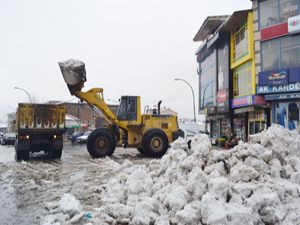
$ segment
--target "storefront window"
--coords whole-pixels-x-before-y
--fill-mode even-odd
[[[235,62],[242,58],[248,54],[248,30],[246,22],[242,27],[239,27],[235,33],[233,35],[234,50],[233,54],[233,58],[234,62]]]
[[[201,70],[200,79],[201,85],[200,104],[199,108],[202,109],[208,106],[210,106],[215,105],[216,91],[216,72],[217,74],[216,67],[216,51],[213,51],[211,54],[200,63]]]
[[[225,136],[226,134],[226,132],[225,132],[228,127],[230,127],[230,123],[229,119],[221,119],[220,134],[220,136]]]
[[[241,66],[236,69],[234,69],[233,80],[233,93],[234,97],[242,96],[246,96],[247,95],[252,94],[252,62],[249,62]]]
[[[279,103],[276,103],[276,109],[275,107],[276,116],[275,120],[277,124],[279,124],[286,128],[290,130],[295,130],[295,129],[299,131],[299,124],[300,116],[299,112],[300,104],[299,102],[283,102]]]
[[[292,16],[298,15],[298,0],[261,0],[263,1],[259,1],[260,13],[260,27],[263,28],[277,24],[282,22],[286,22],[289,17],[294,17]]]
[[[263,71],[274,70],[279,68],[279,61],[280,45],[280,41],[279,39],[276,39],[262,43],[262,55]]]
[[[218,136],[219,131],[220,127],[219,120],[211,120],[211,137],[213,138],[217,138]]]
[[[300,67],[300,62],[299,58],[300,54],[300,35],[295,35],[297,36],[289,36],[268,41],[262,43],[262,70],[265,71],[281,69],[289,68]]]

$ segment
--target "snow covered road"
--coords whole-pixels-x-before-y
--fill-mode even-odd
[[[64,193],[70,193],[78,199],[83,209],[87,211],[99,206],[100,198],[99,187],[112,177],[119,164],[128,159],[138,164],[146,164],[151,160],[143,157],[134,149],[116,149],[114,156],[110,159],[92,159],[87,152],[85,145],[78,146],[65,145],[63,155],[61,160],[49,160],[42,154],[33,155],[30,161],[18,163],[14,162],[14,148],[11,146],[0,146],[0,219],[0,224],[6,225],[19,224],[27,225],[32,224],[41,224],[41,219],[49,213],[45,207],[47,202],[59,201]]]

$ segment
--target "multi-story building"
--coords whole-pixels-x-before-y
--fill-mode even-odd
[[[257,133],[264,129],[267,125],[268,108],[263,96],[257,95],[256,90],[255,54],[254,47],[253,18],[253,12],[249,10],[234,12],[230,19],[232,21],[225,21],[229,24],[231,34],[230,35],[230,67],[232,71],[233,81],[233,97],[231,106],[233,110],[233,131],[245,141],[248,139],[248,135]]]
[[[254,24],[255,49],[258,60],[257,59],[256,69],[258,80],[257,93],[263,95],[271,108],[271,122],[279,124],[291,130],[297,129],[300,133],[299,120],[300,122],[300,115],[299,111],[300,107],[300,0],[265,0],[263,1],[253,0]]]
[[[230,71],[229,66],[229,34],[223,31],[222,24],[230,17],[225,15],[226,16],[211,16],[207,17],[194,38],[194,41],[202,41],[201,45],[196,52],[199,69],[198,68],[199,82],[199,113],[203,113],[206,114],[207,122],[209,125],[211,138],[217,138],[224,135],[225,130],[229,127],[231,127],[230,104],[230,96],[231,84],[229,76]]]
[[[241,10],[233,13],[230,17],[226,16],[218,16],[208,17],[204,22],[193,41],[203,41],[196,54],[199,67],[198,73],[199,77],[199,113],[206,113],[210,125],[211,137],[218,137],[224,135],[225,130],[229,127],[240,137],[245,141],[249,134],[257,133],[266,127],[268,110],[264,97],[256,94],[256,82],[254,41],[253,24],[253,15],[252,10]]]

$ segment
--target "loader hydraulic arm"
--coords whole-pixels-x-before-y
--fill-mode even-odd
[[[103,89],[101,88],[93,88],[85,92],[77,90],[73,90],[73,94],[81,100],[82,100],[86,102],[92,107],[94,111],[102,117],[111,125],[117,125],[118,121],[117,117],[116,116],[110,109],[105,102],[103,96]]]

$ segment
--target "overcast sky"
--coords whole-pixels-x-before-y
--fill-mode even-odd
[[[192,84],[195,91],[196,105],[198,101],[198,79],[196,71],[197,66],[195,52],[200,43],[194,43],[192,40],[206,17],[212,15],[220,15],[229,14],[234,11],[252,7],[250,0],[190,0],[186,1],[178,0],[25,0],[0,0],[0,67],[1,89],[0,120],[6,120],[6,113],[13,112],[19,102],[28,102],[28,97],[23,91],[15,90],[14,86],[25,88],[35,100],[41,103],[50,100],[68,101],[73,98],[70,94],[60,72],[57,62],[71,58],[79,59],[85,62],[87,73],[87,81],[84,88],[103,87],[105,98],[117,101],[121,95],[140,95],[142,99],[142,105],[155,105],[162,98],[162,106],[170,107],[179,113],[179,117],[193,118],[193,110],[191,90],[185,83],[173,80],[177,77],[185,79]]]

